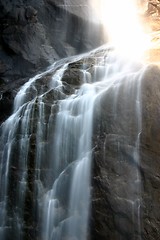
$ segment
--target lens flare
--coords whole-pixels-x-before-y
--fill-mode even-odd
[[[138,11],[136,3],[135,5],[136,0],[91,0],[92,2],[91,4],[103,25],[107,36],[110,43],[115,46],[118,51],[124,55],[137,59],[138,58],[142,58],[146,49],[148,49],[150,45],[150,40],[149,35],[145,34],[139,20],[138,15]]]

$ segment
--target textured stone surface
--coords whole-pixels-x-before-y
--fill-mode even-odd
[[[78,2],[76,1],[70,5],[69,1],[66,8],[59,6],[61,1],[50,0],[44,1],[33,0],[26,1],[22,0],[8,1],[1,0],[0,3],[0,30],[1,34],[0,39],[0,93],[3,94],[3,101],[9,102],[5,95],[9,93],[12,96],[16,94],[12,93],[28,78],[34,75],[45,68],[58,59],[79,53],[92,49],[102,43],[101,32],[101,27],[90,21],[88,14],[89,9],[84,7],[77,7]],[[2,107],[0,110],[2,112],[1,121],[5,119],[12,110],[12,106],[8,105],[6,113]],[[84,12],[88,17],[84,18]],[[4,103],[0,101],[0,107]],[[81,3],[82,6],[85,3]],[[12,83],[12,89],[10,86]]]
[[[88,20],[88,16],[91,15],[92,15],[91,9],[90,8],[89,1],[85,0],[48,0],[49,2],[54,3],[58,6],[64,9],[65,9],[71,13],[84,19]]]
[[[160,70],[154,66],[149,66],[142,75],[141,92],[140,98],[142,111],[141,115],[142,119],[141,131],[138,139],[139,143],[138,151],[136,145],[137,141],[136,137],[138,127],[135,115],[136,113],[136,85],[131,90],[124,91],[125,83],[120,88],[117,96],[116,105],[116,112],[114,107],[115,101],[115,95],[112,89],[101,96],[99,102],[95,107],[93,144],[94,148],[93,159],[93,177],[92,182],[93,186],[92,201],[92,218],[91,239],[98,240],[106,239],[119,240],[145,239],[150,240],[160,238],[160,213],[158,205],[160,194],[159,187],[160,189],[160,153],[159,149],[160,141],[160,127],[159,123],[160,113],[159,109],[160,93]],[[136,152],[140,154],[137,162]]]

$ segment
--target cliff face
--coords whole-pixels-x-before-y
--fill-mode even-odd
[[[160,238],[160,213],[159,209],[160,187],[160,153],[159,149],[160,141],[160,127],[159,123],[160,115],[159,109],[160,95],[160,70],[154,66],[149,66],[137,75],[140,80],[127,79],[112,86],[109,91],[105,90],[98,96],[94,107],[92,147],[93,151],[91,191],[92,195],[91,208],[92,209],[88,234],[92,240],[156,240]],[[107,58],[107,50],[98,50],[93,54],[71,62],[65,71],[62,79],[63,85],[60,90],[51,88],[52,76],[59,70],[60,66],[38,78],[29,88],[26,94],[26,102],[34,101],[32,108],[28,105],[24,106],[17,115],[17,121],[14,128],[9,125],[15,136],[9,143],[10,147],[10,153],[7,182],[10,186],[5,190],[7,202],[7,220],[4,228],[6,240],[19,239],[24,235],[24,239],[40,239],[39,235],[42,226],[39,224],[41,216],[41,204],[38,209],[39,200],[41,203],[45,189],[52,187],[54,171],[50,169],[50,164],[48,160],[51,156],[50,151],[52,147],[50,143],[54,129],[58,107],[58,101],[68,97],[79,89],[85,78],[88,82],[92,79],[101,81],[103,64]],[[100,28],[86,20],[86,13],[78,11],[74,5],[77,1],[70,1],[71,6],[64,5],[64,1],[49,0],[45,1],[21,1],[15,0],[13,4],[9,1],[0,1],[1,34],[0,39],[0,85],[1,89],[0,102],[0,123],[10,115],[13,105],[13,99],[19,88],[28,78],[52,63],[57,59],[88,50],[101,43],[100,32]],[[58,198],[61,206],[56,208],[58,221],[62,221],[66,218],[68,193],[71,173],[70,168],[61,175],[66,190],[65,195],[59,185]],[[40,144],[41,149],[40,162],[38,171],[36,160],[37,148]],[[2,175],[6,165],[6,150],[0,171]],[[29,110],[31,115],[30,125],[25,125],[29,128],[24,127],[27,120],[26,116]],[[23,199],[23,211],[19,203]],[[24,151],[27,144],[28,156]],[[104,87],[97,84],[97,90]],[[37,134],[39,128],[44,130]],[[27,174],[26,182],[22,181]],[[21,165],[25,158],[25,166]],[[17,231],[17,225],[22,231]],[[74,239],[65,236],[67,240]],[[25,190],[21,196],[21,189]]]
[[[65,6],[65,1],[47,0],[48,1],[39,0],[30,1],[16,0],[14,1],[0,1],[0,6],[1,10],[0,17],[0,29],[1,33],[0,40],[0,76],[1,98],[0,105],[1,117],[0,121],[2,122],[11,112],[13,100],[18,88],[31,77],[58,59],[86,51],[90,50],[102,43],[101,32],[101,27],[89,20],[89,8],[87,4],[82,1],[73,3],[68,2]]]
[[[26,88],[25,100],[26,104],[15,115],[15,127],[9,125],[14,117],[9,120],[7,124],[13,132],[11,136],[9,156],[8,181],[9,185],[6,200],[8,196],[7,208],[6,235],[8,240],[15,238],[22,234],[25,239],[41,239],[39,235],[42,229],[40,224],[42,215],[41,202],[46,191],[52,189],[54,172],[51,167],[56,157],[52,151],[52,144],[57,113],[59,109],[59,101],[68,98],[85,82],[100,81],[94,91],[100,92],[95,101],[93,117],[93,127],[92,148],[93,152],[91,182],[91,212],[88,230],[88,239],[97,240],[107,239],[112,240],[154,240],[159,239],[160,220],[159,201],[160,193],[159,189],[160,183],[160,153],[159,149],[160,139],[159,135],[160,129],[159,124],[160,114],[159,110],[160,94],[160,70],[155,66],[150,66],[143,68],[136,66],[134,75],[126,73],[111,84],[110,74],[114,76],[112,66],[116,62],[116,67],[118,71],[116,58],[106,64],[108,60],[108,50],[102,49],[69,63],[68,68],[63,69],[62,85],[58,88],[56,84],[51,88],[52,77],[60,74],[59,70],[66,61],[39,77]],[[62,185],[58,184],[57,200],[59,204],[56,208],[56,225],[64,223],[67,218],[68,207],[67,203],[69,196],[73,164],[61,173]],[[21,200],[20,196],[24,173],[27,177],[25,188],[25,194],[23,193],[23,212],[19,204]],[[101,83],[107,68],[109,80]],[[74,146],[74,140],[72,145],[67,150],[72,153]],[[78,109],[74,109],[74,114],[70,117],[75,117]],[[62,236],[67,240],[74,239],[68,236]],[[72,129],[68,129],[72,137],[73,133]],[[25,159],[25,168],[21,165]],[[20,231],[16,230],[20,223]],[[119,70],[126,66],[122,64]],[[7,162],[3,162],[4,168]],[[63,141],[68,143],[67,138]]]
[[[160,140],[159,134],[160,130],[159,123],[160,114],[159,110],[160,92],[160,72],[158,68],[154,66],[149,66],[140,77],[141,80],[140,89],[135,85],[131,92],[130,89],[132,82],[128,82],[128,88],[125,87],[125,81],[121,84],[118,91],[115,96],[115,87],[111,88],[109,92],[104,92],[99,101],[95,107],[93,144],[94,148],[93,159],[93,203],[92,207],[93,211],[92,233],[93,239],[97,240],[108,239],[117,240],[121,239],[125,240],[154,239],[159,239],[160,235],[159,229],[160,227],[159,220],[160,212],[158,207],[159,203],[160,192],[159,188],[160,184],[160,154],[159,150]],[[135,113],[140,110],[139,117],[141,121],[138,126],[136,115]],[[140,97],[139,99],[135,98],[137,93]],[[138,107],[139,101],[141,110]]]

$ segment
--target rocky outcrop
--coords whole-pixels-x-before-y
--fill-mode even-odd
[[[56,60],[65,57],[90,50],[102,43],[101,30],[100,25],[97,25],[87,18],[89,10],[87,3],[85,3],[86,8],[82,7],[84,2],[79,3],[75,2],[64,7],[65,6],[64,1],[49,0],[45,1],[42,0],[38,1],[37,0],[31,1],[16,0],[14,1],[0,1],[0,10],[1,8],[0,18],[1,22],[0,27],[1,34],[0,39],[0,91],[2,98],[0,102],[1,120],[2,122],[12,110],[12,105],[15,94],[14,92],[29,78],[48,66]],[[6,107],[6,112],[3,107],[5,101],[7,105]],[[8,99],[8,95],[10,95],[9,101]]]

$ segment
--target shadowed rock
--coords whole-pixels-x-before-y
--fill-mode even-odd
[[[135,84],[134,88],[129,88],[125,92],[125,81],[120,87],[115,99],[115,90],[111,88],[108,93],[104,92],[95,107],[93,145],[94,149],[93,154],[93,174],[92,183],[93,187],[92,212],[92,218],[91,239],[100,240],[105,239],[122,240],[143,239],[151,240],[160,238],[159,232],[160,224],[159,219],[160,213],[158,204],[160,193],[159,189],[160,179],[160,153],[159,149],[160,141],[160,127],[159,123],[160,115],[159,109],[160,93],[160,70],[155,66],[148,66],[145,70],[141,77],[140,97],[141,105],[141,128],[139,133],[139,137],[136,141],[138,129],[136,115],[136,95],[137,87]],[[136,145],[138,140],[138,149]],[[136,155],[136,150],[139,156]]]
[[[87,3],[74,2],[66,8],[59,5],[60,1],[50,0],[51,1],[36,0],[32,1],[17,0],[13,1],[0,1],[0,7],[1,11],[0,16],[0,30],[1,34],[0,39],[0,92],[3,93],[3,101],[7,101],[3,85],[5,85],[6,91],[13,95],[13,91],[17,91],[17,81],[19,82],[18,87],[24,83],[23,79],[28,79],[44,69],[56,60],[65,57],[90,50],[102,43],[101,30],[101,26],[92,22],[88,15],[89,9],[84,7]],[[5,120],[9,113],[11,113],[13,101],[10,101],[11,105],[8,105],[8,111],[3,114],[3,107],[0,111],[2,112],[1,121]],[[10,85],[12,83],[12,89],[11,91]],[[79,9],[79,3],[82,6]]]

